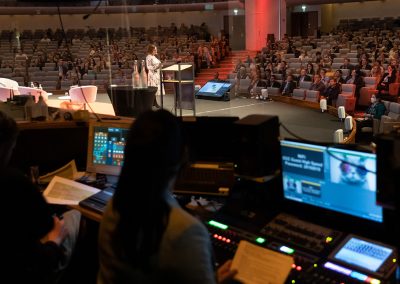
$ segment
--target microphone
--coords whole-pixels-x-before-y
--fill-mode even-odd
[[[95,13],[100,5],[103,1],[104,0],[99,0],[97,4],[93,10],[92,12],[87,14],[82,17],[84,21],[85,20],[88,19],[91,15]]]

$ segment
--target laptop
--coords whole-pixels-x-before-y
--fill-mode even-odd
[[[89,126],[88,151],[87,156],[87,172],[91,173],[102,174],[109,176],[115,177],[119,176],[124,160],[124,150],[131,124],[131,122],[125,121],[113,122],[107,121],[100,122],[91,122]],[[103,213],[108,202],[113,196],[115,189],[115,185],[113,184],[107,186],[97,193],[81,201],[79,205],[83,207],[94,211],[101,214]]]
[[[183,168],[177,178],[174,188],[174,193],[181,194],[187,194],[209,196],[228,196],[235,182],[234,171],[234,122],[238,120],[238,117],[182,117],[181,123],[184,142],[188,150],[188,161]]]

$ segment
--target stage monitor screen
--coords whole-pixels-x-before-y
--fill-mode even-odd
[[[281,140],[282,168],[282,180],[283,184],[284,198],[291,201],[305,204],[376,222],[383,223],[383,212],[382,208],[376,204],[376,154],[353,149],[339,148],[287,140]]]
[[[131,124],[128,122],[106,122],[95,122],[90,124],[89,129],[88,149],[87,166],[87,172],[91,172],[104,174],[118,176],[121,170],[124,160],[124,150]]]
[[[225,93],[229,91],[231,87],[231,83],[230,82],[220,81],[208,81],[197,93],[196,95],[206,96],[213,97],[222,97]]]

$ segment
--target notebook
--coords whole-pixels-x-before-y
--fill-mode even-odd
[[[90,123],[89,130],[87,164],[87,172],[107,175],[112,176],[118,176],[122,167],[124,159],[124,150],[131,123],[125,121],[117,122],[104,121]],[[83,207],[102,214],[108,202],[113,196],[115,189],[115,185],[108,185],[99,192],[81,201],[79,205]]]

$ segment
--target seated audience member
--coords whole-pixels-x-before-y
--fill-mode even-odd
[[[312,80],[311,76],[307,75],[307,73],[306,69],[301,69],[300,71],[300,75],[297,79],[297,84],[299,87],[300,83],[300,82],[307,81],[307,82],[311,82]]]
[[[293,80],[293,76],[292,75],[288,75],[286,81],[284,82],[283,83],[280,88],[282,93],[282,95],[287,95],[291,96],[293,94],[293,90],[296,88],[296,84]]]
[[[310,62],[308,62],[306,68],[306,73],[311,76],[313,76],[315,74],[314,65]]]
[[[339,85],[340,84],[344,84],[345,82],[344,78],[343,77],[343,73],[341,69],[337,69],[334,74],[333,77]]]
[[[340,89],[340,84],[337,83],[336,79],[332,78],[333,79],[330,79],[328,87],[326,88],[322,94],[327,100],[327,104],[335,107],[336,105],[336,101],[341,90]]]
[[[360,137],[361,129],[364,127],[372,127],[373,125],[373,119],[381,119],[382,115],[384,115],[386,111],[386,108],[384,104],[381,100],[381,96],[378,94],[376,95],[372,95],[371,98],[371,103],[369,107],[366,110],[364,114],[364,118],[362,119],[357,119],[356,121],[357,125],[356,142]]]
[[[212,249],[208,231],[200,221],[182,209],[172,195],[172,188],[180,167],[184,151],[178,121],[172,114],[164,110],[154,111],[149,111],[142,114],[132,125],[125,149],[125,160],[114,196],[108,204],[100,225],[99,240],[99,255],[100,269],[98,275],[98,284],[127,283],[189,283],[193,284],[210,283],[221,283],[226,280],[232,278],[236,271],[229,270],[230,261],[221,267],[215,275],[212,254]]]
[[[319,74],[315,74],[317,75],[314,75],[314,80],[309,89],[310,90],[319,91],[321,95],[323,93],[325,89],[325,85],[324,84],[321,80],[321,76]]]
[[[330,79],[330,77],[326,76],[326,70],[322,68],[321,68],[319,72],[319,73],[321,77],[321,81],[325,84],[323,85],[328,86]]]
[[[352,73],[346,78],[346,84],[353,84],[356,86],[355,91],[355,96],[357,99],[358,100],[360,93],[361,88],[365,86],[365,83],[362,75],[360,70],[358,69],[354,69],[350,72]]]
[[[251,80],[248,90],[252,97],[256,97],[259,98],[261,93],[261,88],[267,88],[267,83],[265,80],[261,80],[260,75],[257,73],[254,78],[254,79]]]
[[[340,69],[346,69],[353,70],[354,68],[355,67],[351,64],[349,59],[347,58],[345,58],[343,63],[340,67]]]
[[[372,66],[371,66],[366,58],[362,58],[358,66],[356,67],[361,70],[361,69],[364,70],[371,70],[372,68]]]
[[[388,65],[387,71],[381,78],[377,86],[378,93],[380,94],[385,93],[389,91],[389,86],[390,84],[395,82],[396,78],[396,70],[390,65]]]
[[[3,277],[12,279],[12,283],[56,283],[60,281],[69,263],[78,237],[81,214],[75,210],[68,211],[63,214],[63,218],[55,216],[38,188],[31,183],[28,178],[15,169],[11,169],[8,164],[17,139],[18,131],[16,123],[13,119],[0,112],[0,178],[2,190],[2,198],[7,201],[1,207],[0,213],[3,217],[2,226],[8,233],[3,235],[3,240],[6,245],[1,251],[5,261],[2,266]]]
[[[268,85],[267,86],[267,87],[280,88],[281,86],[280,82],[276,80],[276,79],[275,75],[271,75],[271,77]]]

